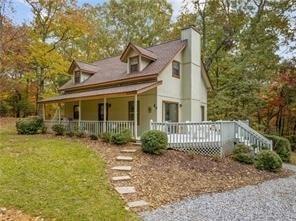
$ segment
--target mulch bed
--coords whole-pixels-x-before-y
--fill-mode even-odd
[[[276,173],[260,171],[250,165],[244,165],[232,160],[230,157],[221,159],[198,155],[194,155],[183,152],[172,150],[168,150],[162,155],[152,155],[143,153],[138,146],[132,145],[128,145],[120,147],[96,141],[97,142],[88,141],[88,145],[100,153],[107,163],[107,171],[110,178],[115,175],[124,175],[129,174],[133,178],[129,181],[124,181],[115,183],[110,181],[114,186],[122,186],[127,185],[136,187],[138,193],[124,196],[124,201],[129,201],[143,199],[150,203],[151,208],[156,208],[162,205],[178,201],[190,196],[194,196],[206,193],[220,192],[249,185],[254,185],[267,180],[289,176],[291,173],[286,170]],[[120,151],[121,148],[138,148],[139,150],[135,153],[124,154],[134,157],[133,162],[118,162],[115,158],[119,155],[124,155]],[[129,165],[133,167],[131,173],[123,172],[117,172],[111,171],[111,167],[120,165]]]

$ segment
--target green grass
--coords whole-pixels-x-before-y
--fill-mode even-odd
[[[68,141],[62,138],[49,138],[39,135],[29,136],[17,135],[11,129],[3,128],[0,131],[0,206],[19,209],[33,216],[41,216],[47,218],[54,218],[57,220],[137,220],[135,215],[125,210],[123,201],[120,198],[113,190],[108,182],[103,160],[92,151],[88,149],[81,143],[72,141]]]
[[[296,152],[291,152],[290,162],[291,164],[295,164],[296,166]]]

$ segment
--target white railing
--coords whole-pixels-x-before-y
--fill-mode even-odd
[[[258,132],[246,124],[241,121],[236,121],[235,128],[235,138],[239,140],[239,142],[246,144],[246,145],[254,147],[255,151],[259,151],[260,149],[265,148],[272,149],[272,141],[268,139]]]
[[[271,149],[272,147],[272,142],[246,124],[240,121],[227,121],[205,122],[187,122],[183,123],[171,122],[156,122],[150,121],[150,130],[159,130],[167,133],[169,147],[172,148],[200,153],[208,155],[227,155],[231,153],[234,146],[234,142],[238,141],[244,143],[249,146],[259,150],[263,147]]]
[[[134,135],[134,122],[132,121],[105,121],[107,122],[101,121],[90,121],[86,120],[80,121],[80,125],[78,120],[72,121],[67,121],[49,120],[45,120],[44,122],[49,131],[51,131],[52,126],[56,124],[61,124],[65,126],[66,131],[82,131],[86,133],[87,134],[92,134],[99,135],[105,132],[118,133],[126,129],[130,130],[132,134],[133,137]]]

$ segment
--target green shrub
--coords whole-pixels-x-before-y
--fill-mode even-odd
[[[93,134],[92,134],[89,136],[91,140],[98,140],[98,136],[97,136]]]
[[[279,171],[282,167],[282,161],[279,155],[276,153],[270,150],[262,150],[262,151],[258,153],[255,159],[255,164],[256,168],[262,170],[266,170],[274,172]]]
[[[142,137],[141,135],[142,148],[143,152],[149,153],[152,154],[160,154],[167,149],[168,140],[167,138],[167,134],[164,132],[156,130],[151,130],[143,133]]]
[[[106,132],[105,132],[101,134],[100,137],[103,142],[105,142],[110,143],[112,138],[112,133]]]
[[[67,131],[66,134],[67,136],[72,137],[76,134],[72,131]]]
[[[243,144],[237,144],[234,149],[233,154],[233,159],[239,162],[247,164],[253,164],[254,162],[254,155],[252,153],[251,149],[247,146]]]
[[[41,133],[44,134],[46,134],[47,130],[47,128],[44,124],[41,129]]]
[[[41,118],[37,116],[32,116],[34,117],[30,117],[17,120],[16,125],[16,127],[18,134],[36,134],[40,132],[44,126],[42,118]]]
[[[288,136],[287,138],[290,142],[291,146],[291,150],[294,151],[296,151],[296,135],[290,135],[292,136]]]
[[[289,140],[283,137],[278,136],[274,135],[265,135],[267,138],[272,140],[273,144],[273,150],[279,155],[283,162],[288,162],[290,158],[291,150],[291,148]]]
[[[113,144],[120,145],[126,144],[131,141],[131,134],[130,130],[126,129],[122,131],[122,132],[114,134],[111,137],[111,141]]]
[[[65,131],[65,129],[64,125],[60,124],[56,124],[52,126],[52,129],[55,133],[55,135],[60,136],[64,135]]]
[[[77,131],[76,133],[76,137],[81,138],[85,138],[86,136],[85,132],[83,131]]]

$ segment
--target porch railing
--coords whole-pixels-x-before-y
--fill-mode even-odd
[[[133,137],[134,135],[134,122],[132,121],[105,121],[107,122],[101,121],[90,121],[84,120],[79,123],[80,122],[76,120],[74,121],[60,121],[60,125],[61,124],[65,126],[66,131],[82,131],[90,135],[90,134],[99,135],[105,132],[118,133],[126,129],[130,130],[132,134]],[[45,120],[44,122],[46,127],[50,130],[51,130],[52,126],[56,124],[59,124],[59,120]]]
[[[239,141],[253,148],[257,151],[264,147],[272,149],[272,142],[246,124],[241,121],[237,121],[193,122],[185,122],[181,123],[173,122],[156,122],[150,121],[150,129],[159,130],[167,133],[168,139],[169,147],[177,149],[209,155],[227,155],[232,152],[235,142]]]

